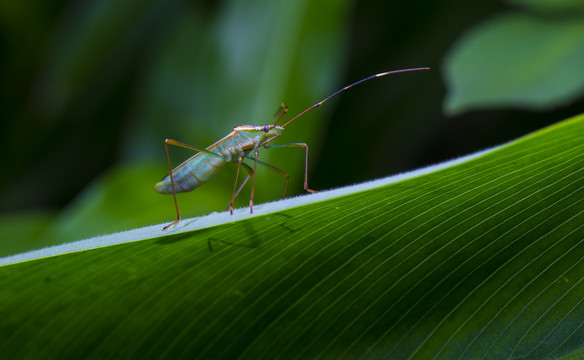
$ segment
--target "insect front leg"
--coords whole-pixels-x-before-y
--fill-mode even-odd
[[[278,119],[275,123],[276,126],[282,119],[288,111],[288,107],[286,103],[282,103],[276,112],[273,117],[273,119]]]
[[[307,172],[308,152],[308,148],[307,144],[303,143],[288,143],[288,144],[266,145],[263,146],[268,149],[272,148],[291,147],[301,147],[305,148],[305,169],[304,184],[304,188],[307,192],[314,193],[319,192],[308,188],[307,177]]]

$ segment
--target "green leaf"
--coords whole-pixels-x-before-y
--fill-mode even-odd
[[[182,221],[173,231],[163,234],[158,226],[65,245],[1,260],[5,265],[0,268],[0,353],[7,358],[293,358],[502,358],[550,358],[582,354],[584,326],[584,116],[579,116],[484,153],[410,174],[265,205],[252,217],[243,210],[232,217],[222,214]],[[32,259],[50,253],[62,255]]]
[[[445,106],[450,113],[458,113],[475,108],[490,108],[506,106],[540,109],[561,105],[580,97],[584,88],[584,73],[580,70],[584,61],[584,22],[581,18],[565,19],[551,21],[519,14],[508,14],[494,18],[471,31],[458,42],[450,52],[445,65],[445,78],[449,89]]]

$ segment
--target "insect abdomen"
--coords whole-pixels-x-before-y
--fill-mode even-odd
[[[226,162],[221,158],[205,154],[197,154],[173,170],[173,177],[175,192],[178,193],[191,191],[211,180]],[[172,194],[172,186],[170,176],[168,175],[155,185],[156,192],[165,194]]]

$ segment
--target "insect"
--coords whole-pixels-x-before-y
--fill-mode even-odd
[[[237,170],[232,194],[228,207],[231,214],[233,213],[233,202],[250,178],[252,178],[252,183],[250,201],[250,213],[253,213],[253,201],[257,164],[262,165],[285,177],[284,197],[285,199],[289,179],[289,175],[283,171],[258,159],[259,148],[299,147],[305,150],[304,188],[307,192],[314,193],[317,191],[308,188],[307,177],[308,145],[304,143],[292,143],[272,145],[266,145],[282,134],[284,128],[295,120],[314,108],[318,107],[331,98],[356,85],[371,79],[397,73],[430,69],[426,67],[390,71],[376,74],[356,82],[341,89],[303,111],[283,124],[279,125],[288,110],[286,104],[282,104],[274,116],[278,120],[273,124],[259,125],[243,125],[235,127],[232,132],[223,138],[206,148],[200,148],[176,140],[166,139],[164,143],[170,173],[155,185],[155,191],[164,194],[173,194],[177,216],[176,220],[162,229],[164,230],[180,221],[181,217],[176,197],[176,193],[191,191],[211,180],[225,163],[232,162],[237,163]],[[198,151],[197,153],[172,170],[168,149],[168,145],[176,146]],[[248,174],[238,189],[237,185],[238,178],[242,166]],[[242,161],[246,158],[254,161],[253,168]]]

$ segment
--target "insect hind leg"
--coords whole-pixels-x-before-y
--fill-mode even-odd
[[[168,149],[168,145],[172,145],[185,148],[192,150],[198,151],[204,153],[227,160],[225,157],[202,148],[197,147],[175,140],[169,139],[165,139],[164,143],[167,159],[169,170],[169,175],[171,182],[172,192],[174,200],[177,215],[177,219],[171,223],[163,227],[163,231],[174,225],[180,221],[181,219],[180,213],[178,205],[174,183],[174,178],[172,172],[172,167],[171,163]]]

